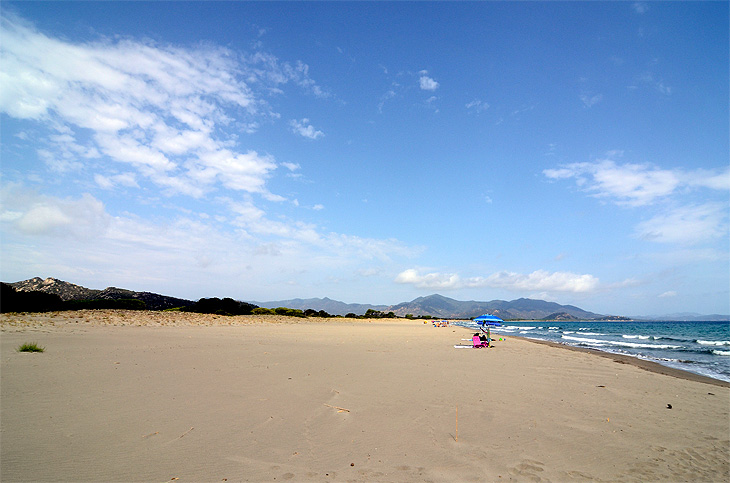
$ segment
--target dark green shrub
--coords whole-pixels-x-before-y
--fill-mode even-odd
[[[19,352],[44,352],[45,348],[41,347],[36,343],[24,343],[16,350]]]
[[[218,299],[220,298],[202,298],[189,307],[182,308],[181,311],[189,312],[215,314],[219,313],[222,315],[250,315],[257,306],[247,303],[234,300],[230,298]]]

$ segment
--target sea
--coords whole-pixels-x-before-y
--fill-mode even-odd
[[[730,321],[623,321],[597,322],[593,321],[575,322],[541,322],[506,322],[500,327],[491,327],[492,335],[515,335],[527,338],[550,341],[568,345],[589,348],[611,353],[622,354],[659,363],[666,366],[730,382]],[[469,321],[460,321],[456,324],[476,329],[478,325]]]

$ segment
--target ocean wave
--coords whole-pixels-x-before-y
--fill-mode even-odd
[[[631,339],[639,339],[644,340],[652,338],[653,340],[657,340],[657,337],[655,336],[632,335],[630,335],[624,334],[623,336],[622,334],[622,338]]]
[[[701,345],[720,346],[730,346],[730,341],[714,341],[696,340],[695,342]]]
[[[595,339],[567,336],[563,335],[562,338],[568,340],[589,344],[604,345],[613,345],[623,347],[628,347],[637,349],[641,348],[656,349],[679,349],[681,346],[666,344],[645,344],[626,342]]]
[[[712,350],[712,354],[723,356],[730,356],[730,351]]]
[[[606,335],[608,335],[603,333],[586,332],[582,332],[581,335],[601,336]]]

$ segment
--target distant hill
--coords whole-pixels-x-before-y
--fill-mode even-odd
[[[353,313],[357,315],[362,315],[369,309],[388,312],[388,305],[350,304],[326,298],[295,299],[265,302],[252,301],[251,303],[265,308],[273,308],[284,307],[302,310],[312,309],[318,311],[323,310],[332,315],[346,315],[349,313]]]
[[[545,317],[540,320],[549,321],[575,321],[579,320],[579,319],[571,315],[564,312],[557,313],[551,314]]]
[[[18,292],[40,292],[57,295],[63,302],[89,300],[111,300],[134,299],[143,301],[148,310],[161,310],[176,307],[187,307],[193,305],[193,301],[146,292],[138,292],[112,287],[101,290],[91,289],[53,278],[43,279],[36,277],[32,279],[8,284]]]
[[[386,313],[391,312],[398,316],[403,317],[408,314],[415,316],[431,316],[435,318],[459,318],[466,319],[487,313],[495,315],[504,319],[540,319],[556,313],[563,313],[578,319],[589,320],[603,317],[601,315],[586,311],[570,305],[562,305],[552,302],[522,298],[512,301],[494,300],[490,302],[468,301],[460,301],[440,295],[435,294],[429,296],[417,298],[412,301],[389,306],[385,305],[349,304],[325,298],[297,299],[283,300],[268,302],[250,302],[263,307],[269,308],[284,307],[303,310],[310,309],[318,311],[323,310],[333,315],[345,315],[350,312],[361,316],[369,309],[375,310]]]
[[[412,301],[388,307],[384,311],[393,311],[397,316],[414,315],[430,315],[443,318],[471,318],[488,312],[503,319],[541,319],[556,313],[565,313],[577,319],[589,320],[602,317],[601,315],[586,311],[572,305],[561,305],[554,302],[522,298],[513,301],[493,300],[488,302],[472,301],[460,301],[440,295],[436,294],[425,297],[420,297]]]

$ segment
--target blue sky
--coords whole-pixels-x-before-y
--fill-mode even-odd
[[[261,301],[325,296],[346,302],[392,304],[435,293],[462,300],[539,298],[609,314],[644,315],[679,312],[730,313],[728,2],[360,2],[356,3],[304,2],[3,2],[0,85],[2,186],[0,279],[12,282],[36,276],[55,277],[92,288],[118,286],[194,299],[211,296]]]

